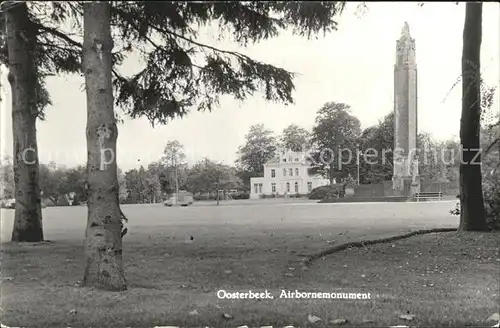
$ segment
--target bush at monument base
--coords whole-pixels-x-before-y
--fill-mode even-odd
[[[316,200],[320,200],[332,198],[337,198],[344,197],[345,193],[345,186],[342,182],[341,184],[334,184],[325,186],[321,186],[313,189],[309,195],[309,199]]]

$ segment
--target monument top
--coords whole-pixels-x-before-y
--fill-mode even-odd
[[[410,31],[408,22],[405,22],[402,30],[402,36],[409,37],[410,37]]]
[[[405,22],[403,27],[401,33],[400,41],[408,41],[412,40],[410,33],[410,30],[408,22]]]
[[[397,52],[399,59],[397,59],[397,64],[405,62],[409,62],[414,63],[415,59],[414,57],[415,45],[415,41],[410,34],[410,30],[408,22],[405,22],[401,32],[401,36],[397,42],[397,47],[396,45]],[[400,56],[407,57],[405,59]]]

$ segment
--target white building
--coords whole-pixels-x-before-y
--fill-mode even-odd
[[[264,177],[255,177],[250,179],[251,192],[250,199],[256,199],[263,195],[270,196],[274,194],[281,197],[293,194],[299,194],[304,195],[309,193],[312,189],[329,184],[329,180],[317,175],[310,176],[308,172],[311,167],[306,159],[306,153],[302,152],[296,152],[289,151],[279,153],[276,157],[264,164]]]

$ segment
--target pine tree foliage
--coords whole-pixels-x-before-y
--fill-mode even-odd
[[[244,46],[275,37],[287,29],[295,34],[309,38],[335,30],[338,26],[335,17],[344,10],[345,2],[255,2],[245,1],[223,2],[205,2],[141,1],[119,2],[112,2],[112,27],[115,46],[114,61],[114,80],[116,104],[133,118],[146,116],[153,124],[163,124],[177,116],[182,116],[192,110],[212,110],[218,103],[221,96],[228,95],[240,100],[262,91],[266,100],[288,104],[293,103],[292,93],[294,89],[293,73],[253,59],[242,53],[223,49],[199,41],[199,29],[218,21],[220,34],[231,35],[232,41]],[[44,107],[50,103],[50,98],[44,87],[44,77],[62,73],[73,73],[81,71],[82,2],[29,2],[28,6],[34,34],[37,38],[37,58],[40,110],[42,116]],[[118,67],[132,51],[140,52],[146,66],[132,77],[120,74]],[[0,61],[6,65],[6,46],[2,46]]]
[[[292,80],[293,73],[253,59],[240,52],[226,50],[198,41],[198,31],[202,27],[218,21],[221,34],[230,34],[233,41],[244,46],[276,36],[285,29],[290,28],[297,34],[308,37],[335,29],[337,24],[334,18],[344,7],[343,3],[333,2],[130,2],[114,2],[113,7],[113,23],[121,39],[127,43],[123,49],[141,49],[142,55],[147,64],[145,68],[133,76],[125,78],[116,74],[114,84],[117,91],[117,104],[133,117],[145,116],[153,123],[164,123],[177,115],[182,116],[192,109],[212,111],[222,95],[229,95],[239,100],[243,100],[258,91],[263,91],[266,100],[281,102],[288,104],[293,102],[292,94],[294,87]]]
[[[46,88],[45,77],[63,73],[75,73],[81,71],[81,48],[78,47],[78,42],[74,42],[69,35],[61,31],[61,25],[66,25],[71,22],[77,22],[74,18],[79,17],[80,13],[78,4],[71,2],[34,2],[0,1],[0,9],[3,15],[0,15],[0,64],[9,67],[8,50],[6,41],[4,11],[11,10],[18,6],[27,6],[28,10],[28,15],[31,25],[27,38],[36,38],[36,52],[35,56],[36,70],[33,74],[37,81],[36,90],[36,101],[38,105],[38,118],[43,120],[45,116],[44,110],[47,106],[52,104],[49,93]]]

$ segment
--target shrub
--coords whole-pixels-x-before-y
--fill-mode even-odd
[[[311,191],[309,195],[309,199],[318,200],[328,199],[333,198],[337,198],[344,197],[345,191],[345,185],[343,184],[336,184],[334,185],[321,186],[316,188],[315,188]]]
[[[245,192],[246,193],[238,193],[233,196],[233,199],[248,199],[250,198],[250,194]]]
[[[491,174],[491,173],[483,175],[483,183],[482,185],[484,202],[486,218],[487,223],[490,229],[496,230],[500,230],[500,169],[495,174]],[[450,213],[454,215],[461,215],[460,200],[455,205],[454,209],[450,210]]]
[[[293,194],[290,194],[289,197],[292,198],[298,198],[309,197],[309,194],[304,194],[297,193]]]
[[[356,187],[357,183],[355,179],[349,174],[345,182],[346,188],[349,188],[354,189]]]
[[[274,194],[269,195],[263,194],[259,195],[259,198],[264,199],[272,198],[276,198],[276,195]]]
[[[488,224],[491,228],[496,230],[500,230],[500,170],[497,170],[495,174],[491,173],[486,175],[483,178],[483,194],[485,206],[486,218]]]

